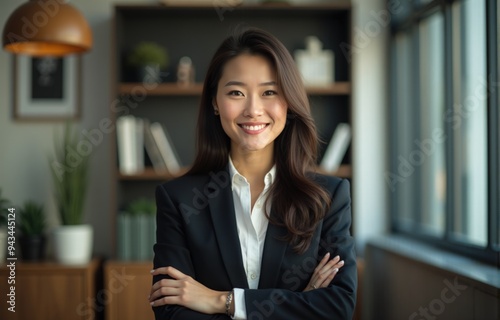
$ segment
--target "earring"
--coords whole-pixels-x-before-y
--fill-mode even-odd
[[[214,109],[214,114],[217,116],[220,114],[218,109]]]

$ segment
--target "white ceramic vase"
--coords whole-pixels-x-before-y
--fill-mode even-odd
[[[81,225],[61,226],[54,230],[53,237],[54,235],[54,255],[57,262],[64,264],[70,265],[87,263],[92,259],[93,236],[93,226],[86,224]]]

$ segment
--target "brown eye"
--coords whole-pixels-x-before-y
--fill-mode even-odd
[[[241,91],[233,90],[229,92],[228,91],[228,95],[233,96],[244,96],[242,92]]]
[[[277,95],[277,92],[273,90],[268,90],[266,91],[265,91],[263,95],[266,96]]]

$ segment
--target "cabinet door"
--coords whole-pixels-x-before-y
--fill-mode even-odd
[[[140,263],[132,262],[107,262],[105,268],[105,289],[110,295],[109,303],[106,307],[106,320],[131,320],[144,319],[142,320],[154,319],[154,314],[147,298],[150,292],[152,281],[152,277],[150,273],[153,265],[149,262]]]
[[[11,296],[15,297],[15,312],[9,311],[10,304],[3,302],[0,311],[0,319],[19,320],[29,319],[46,320],[63,319],[67,320],[78,319],[93,319],[95,314],[90,302],[95,293],[93,291],[93,279],[89,279],[95,275],[95,270],[89,273],[90,267],[73,269],[57,266],[53,268],[44,264],[20,264],[14,274],[6,267],[0,268],[0,279],[5,282],[0,287],[0,295],[11,300]],[[9,277],[16,282],[8,283]]]

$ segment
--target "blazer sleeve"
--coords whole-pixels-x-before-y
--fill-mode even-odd
[[[157,242],[154,247],[154,268],[172,266],[191,277],[196,278],[188,247],[185,239],[183,221],[183,217],[165,190],[163,186],[158,186],[156,190],[157,218]],[[168,319],[177,320],[228,320],[232,318],[222,314],[211,315],[200,313],[184,307],[176,305],[167,305],[153,308],[156,320],[164,320]],[[161,275],[153,277],[153,283],[168,277]]]
[[[318,253],[321,258],[328,251],[334,256],[338,254],[345,263],[328,287],[304,292],[299,292],[283,289],[245,289],[245,301],[247,313],[247,319],[271,319],[275,320],[308,319],[334,319],[351,320],[353,315],[356,297],[357,275],[354,241],[350,234],[351,211],[349,185],[348,180],[342,180],[332,194],[332,203],[325,217],[322,225],[321,236]]]

